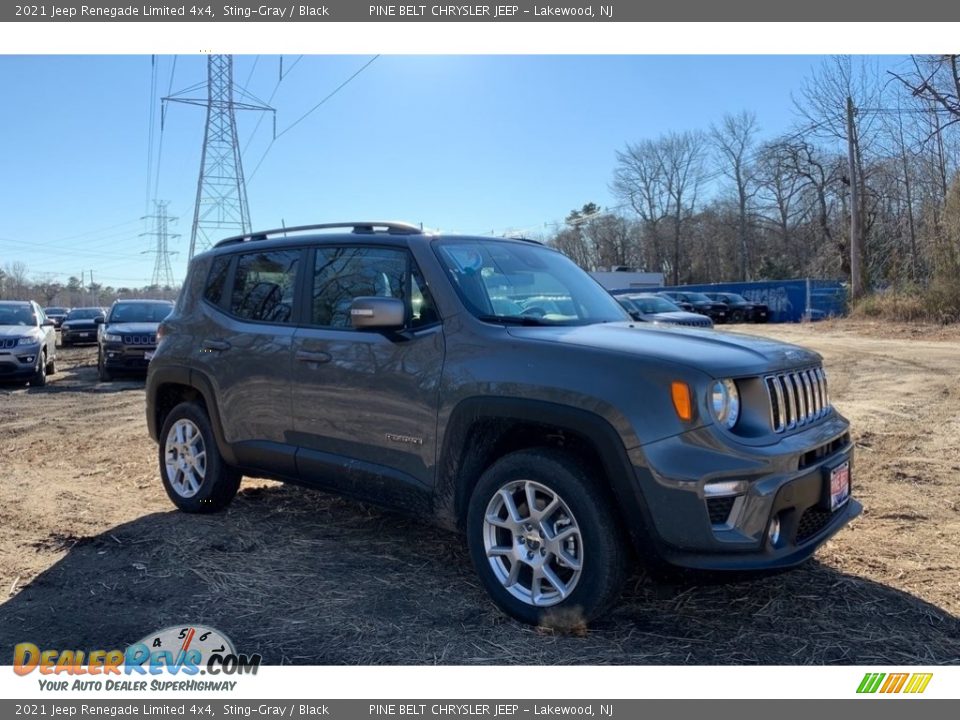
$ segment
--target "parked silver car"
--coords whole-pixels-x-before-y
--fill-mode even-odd
[[[15,381],[28,382],[34,387],[46,385],[46,375],[55,373],[56,353],[56,332],[53,321],[47,318],[41,308],[33,301],[0,301],[0,381]]]

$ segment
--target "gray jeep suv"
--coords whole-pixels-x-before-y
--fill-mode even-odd
[[[48,375],[56,373],[56,334],[54,321],[47,318],[41,308],[34,301],[0,301],[0,382],[12,381],[27,382],[35,388],[46,385]]]
[[[228,506],[244,474],[328,489],[400,510],[463,532],[481,582],[501,609],[525,622],[539,622],[545,613],[568,607],[593,618],[615,599],[633,550],[652,564],[714,570],[774,569],[799,564],[862,509],[850,496],[852,452],[848,423],[830,404],[821,359],[816,353],[780,342],[689,328],[681,330],[634,322],[606,291],[564,255],[532,241],[435,235],[405,224],[364,222],[288,228],[231,238],[193,259],[174,312],[163,321],[147,381],[147,418],[150,434],[159,444],[159,468],[167,494],[181,510],[210,513]],[[531,298],[560,298],[548,306]]]

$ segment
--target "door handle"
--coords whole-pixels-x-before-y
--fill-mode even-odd
[[[330,362],[332,360],[332,356],[328,353],[324,352],[311,352],[302,350],[295,353],[295,358],[299,361],[308,363],[319,364]]]
[[[231,346],[229,342],[220,340],[204,340],[201,344],[202,350],[208,352],[220,352],[229,350]]]

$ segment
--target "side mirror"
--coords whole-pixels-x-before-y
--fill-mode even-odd
[[[101,325],[100,324],[105,324],[105,317],[101,316],[96,316],[94,319],[95,324]]]
[[[395,329],[403,327],[405,311],[404,303],[400,298],[377,297],[358,297],[353,300],[350,307],[350,312],[352,327],[360,329],[364,328]]]

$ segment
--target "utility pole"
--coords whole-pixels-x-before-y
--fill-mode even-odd
[[[854,109],[852,97],[847,96],[847,127],[849,176],[851,200],[850,238],[851,301],[859,298],[863,291],[862,282],[861,260],[860,211],[859,189],[857,171],[854,126]]]
[[[189,249],[189,258],[209,248],[224,235],[232,233],[247,233],[251,229],[247,196],[238,139],[236,117],[236,110],[276,111],[233,83],[233,55],[210,55],[207,64],[207,98],[180,97],[185,91],[162,99],[161,129],[167,101],[201,106],[207,109],[205,131]],[[240,102],[234,99],[235,92],[240,96],[256,102]]]
[[[141,219],[148,219],[153,221],[153,231],[141,234],[141,236],[151,236],[156,238],[155,249],[146,251],[141,254],[155,254],[155,260],[151,283],[152,286],[173,288],[174,284],[174,279],[169,257],[178,253],[169,251],[168,246],[169,239],[179,237],[179,234],[171,234],[168,230],[169,223],[175,222],[178,218],[167,216],[167,210],[168,202],[154,200],[155,210],[153,215],[146,216]]]

